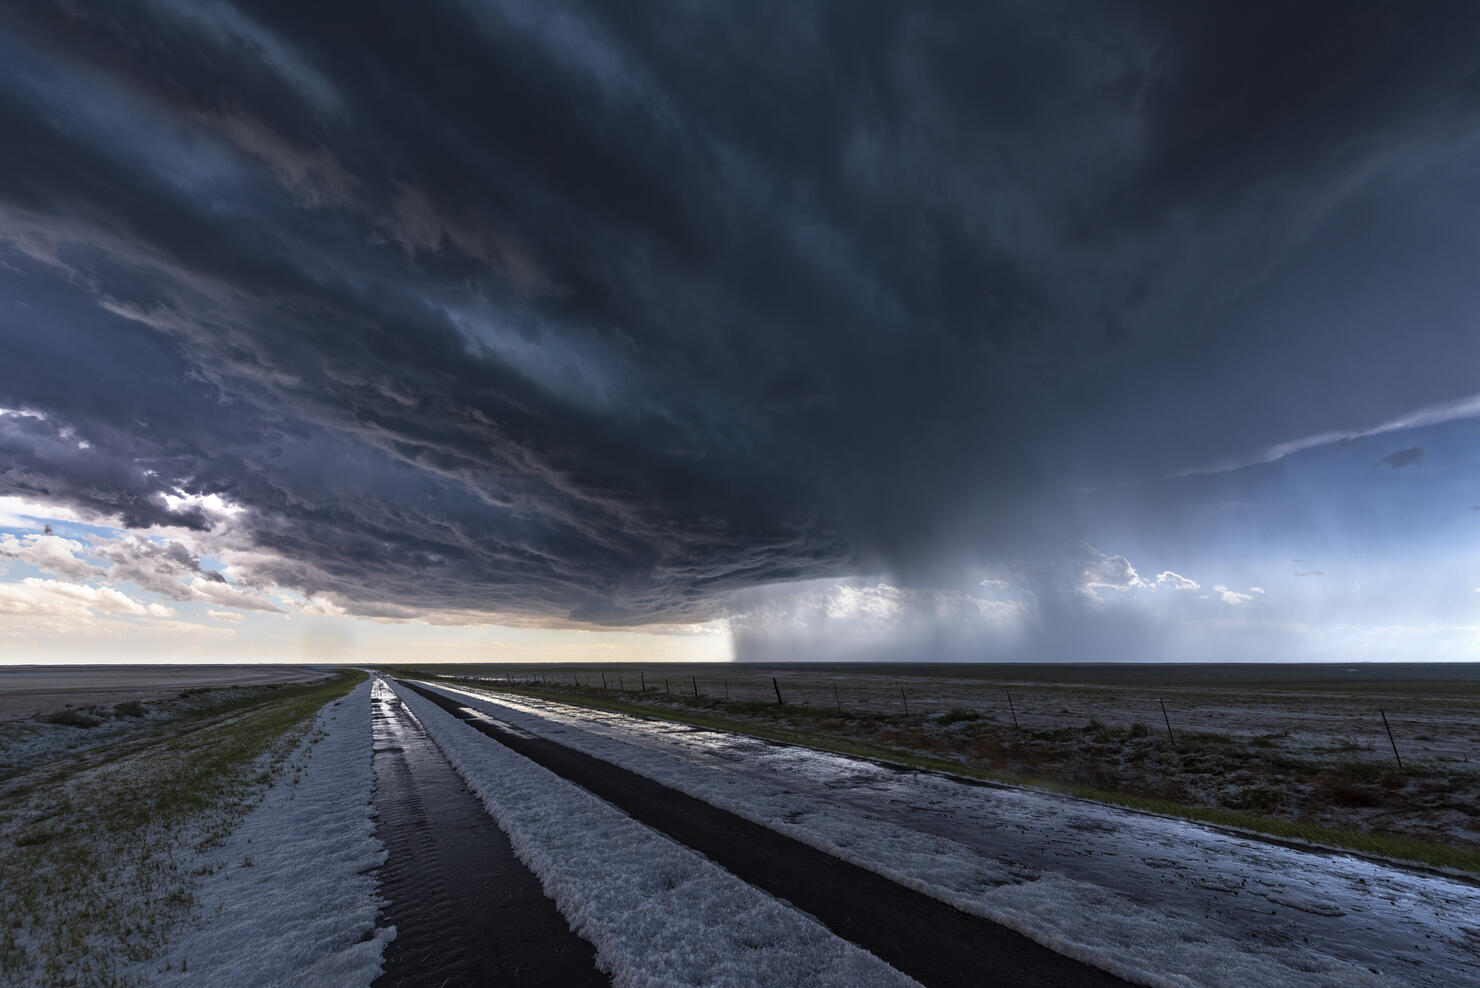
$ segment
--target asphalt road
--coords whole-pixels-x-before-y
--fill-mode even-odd
[[[833,931],[928,986],[1085,986],[1125,984],[1112,975],[1056,953],[1017,932],[998,926],[640,775],[552,741],[516,732],[444,695],[398,679],[398,685],[413,690],[488,737],[610,803],[646,825],[695,850],[747,882],[808,913]]]
[[[373,701],[374,761],[376,773],[377,835],[387,847],[388,859],[381,869],[381,894],[388,902],[384,919],[397,927],[397,936],[386,949],[377,988],[494,984],[516,986],[592,986],[609,984],[609,979],[595,968],[594,946],[572,932],[533,874],[517,858],[508,839],[422,729],[394,697],[377,694]]]

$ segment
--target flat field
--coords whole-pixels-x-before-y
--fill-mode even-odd
[[[48,666],[0,666],[0,722],[26,719],[49,714],[68,708],[86,708],[132,700],[149,701],[165,698],[185,690],[305,682],[323,678],[326,673],[301,666],[277,665],[132,665]]]

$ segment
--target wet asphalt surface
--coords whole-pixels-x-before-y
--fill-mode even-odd
[[[508,839],[424,731],[389,692],[376,689],[372,701],[378,835],[390,854],[381,871],[381,895],[387,903],[382,920],[397,926],[397,937],[385,950],[382,976],[375,981],[376,988],[471,985],[608,985],[609,979],[595,968],[594,946],[571,931],[532,873],[517,858]]]

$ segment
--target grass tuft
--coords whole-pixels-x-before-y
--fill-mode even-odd
[[[102,723],[100,719],[76,709],[68,708],[47,715],[41,719],[47,723],[82,728],[92,728]]]

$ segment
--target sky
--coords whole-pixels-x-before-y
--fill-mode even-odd
[[[1480,13],[1470,3],[632,2],[227,3],[223,0],[38,0],[0,13],[0,661],[358,661],[921,660],[1316,661],[1476,659],[1480,647]]]

